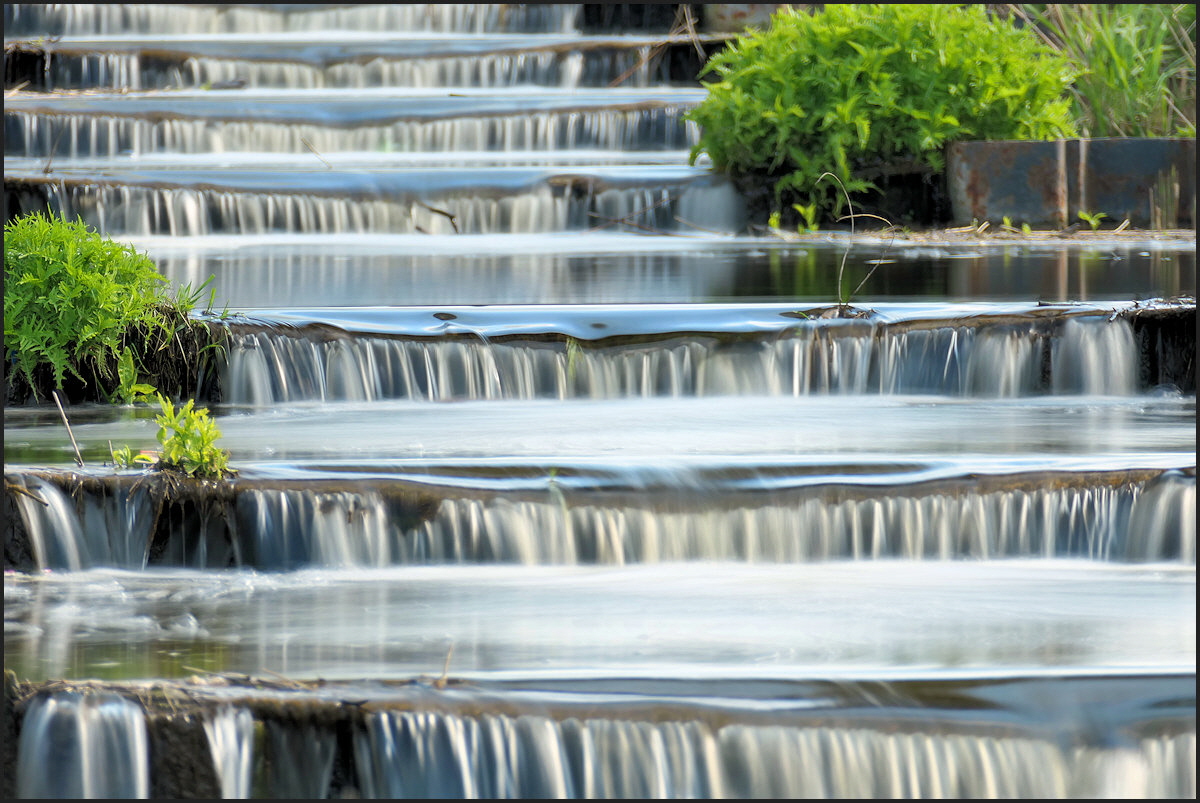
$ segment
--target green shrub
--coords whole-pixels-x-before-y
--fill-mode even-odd
[[[5,377],[11,400],[20,401],[27,393],[37,401],[69,385],[75,398],[129,402],[139,393],[177,383],[169,381],[189,372],[180,368],[148,370],[146,364],[150,357],[188,360],[211,344],[210,330],[189,320],[197,295],[185,287],[172,297],[167,294],[167,282],[149,258],[88,228],[84,223],[35,213],[6,222],[4,233],[5,292],[4,303]],[[24,383],[20,393],[13,388]]]
[[[196,409],[191,399],[178,408],[168,399],[159,394],[156,398],[161,411],[155,420],[159,427],[156,435],[160,448],[156,458],[141,453],[134,455],[128,446],[111,450],[115,466],[125,468],[147,463],[153,469],[179,472],[191,477],[203,479],[220,479],[237,473],[228,468],[229,452],[215,445],[221,433],[206,409]]]
[[[716,75],[705,100],[687,115],[701,127],[701,136],[690,156],[692,164],[706,152],[717,169],[730,174],[741,184],[768,181],[773,188],[775,209],[814,204],[821,214],[835,216],[842,211],[843,197],[837,182],[817,180],[828,171],[852,194],[876,189],[869,171],[903,162],[933,173],[944,169],[943,147],[952,141],[970,139],[1049,139],[1075,135],[1067,90],[1076,74],[1069,62],[1041,41],[1036,33],[990,16],[982,5],[830,5],[815,13],[786,9],[775,14],[768,29],[745,33],[709,60],[705,70]]]
[[[1051,5],[1013,4],[1009,7],[1017,18],[1034,27],[1048,44],[1073,62],[1081,73],[1071,89],[1081,133],[1089,137],[1134,136],[1138,137],[1195,136],[1196,112],[1195,4],[1057,4]]]
[[[214,445],[221,434],[214,421],[210,418],[206,409],[195,409],[193,400],[189,399],[184,405],[176,409],[170,401],[160,395],[158,399],[162,412],[155,418],[159,426],[157,436],[161,449],[157,466],[178,470],[190,476],[202,478],[220,478],[229,473],[228,468],[229,452]]]

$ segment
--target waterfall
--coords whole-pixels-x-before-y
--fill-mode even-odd
[[[38,568],[76,570],[105,566],[133,569],[144,569],[151,536],[150,528],[154,521],[152,502],[147,492],[136,490],[105,495],[81,493],[76,501],[54,484],[31,474],[23,475],[6,475],[6,479],[25,491],[14,493]]]
[[[26,711],[17,749],[17,798],[81,799],[92,798],[149,798],[148,738],[144,713],[140,706],[116,694],[61,691],[33,698]]]
[[[1131,326],[1123,319],[1109,323],[1101,319],[1087,319],[1078,318],[1065,321],[1062,334],[1054,340],[1053,359],[1053,393],[1058,394],[1114,395],[1131,395],[1135,393],[1137,374],[1137,348]]]
[[[541,86],[559,88],[606,87],[614,75],[629,72],[624,87],[650,87],[654,74],[647,59],[651,47],[626,45],[615,39],[609,48],[574,51],[564,47],[508,53],[432,54],[417,58],[379,54],[369,59],[347,47],[342,60],[316,64],[240,59],[234,52],[219,58],[182,50],[172,51],[147,46],[147,51],[95,52],[101,48],[73,51],[61,45],[51,49],[44,78],[47,88],[120,88],[137,91],[234,85],[291,90],[336,89],[348,90],[395,86],[419,89]]]
[[[675,105],[658,108],[601,111],[581,109],[431,120],[407,120],[359,125],[352,128],[322,126],[315,123],[175,118],[163,119],[97,114],[66,114],[49,118],[20,110],[16,103],[10,103],[6,150],[9,156],[39,158],[111,157],[162,153],[185,154],[258,152],[308,154],[310,148],[335,159],[342,152],[377,154],[470,151],[515,154],[506,164],[521,164],[520,152],[531,152],[527,161],[534,165],[534,152],[590,148],[602,150],[686,149],[694,143],[695,127],[680,120],[687,107]],[[683,209],[684,218],[696,213]]]
[[[1195,477],[1169,470],[1145,482],[1097,483],[1075,487],[1013,487],[988,491],[954,488],[818,486],[739,495],[719,505],[706,504],[707,496],[679,496],[673,504],[656,503],[652,490],[598,503],[589,490],[553,491],[541,498],[445,495],[426,517],[407,503],[391,503],[382,490],[328,491],[305,488],[246,488],[237,492],[233,522],[208,521],[202,533],[193,522],[187,531],[168,535],[175,546],[156,559],[166,565],[205,566],[207,549],[217,550],[216,562],[276,571],[312,566],[341,567],[493,562],[532,565],[622,564],[721,560],[775,563],[839,560],[916,559],[940,560],[1080,557],[1099,561],[1196,563]],[[11,475],[8,480],[39,498],[15,492],[38,568],[145,567],[151,538],[149,498],[141,491],[82,492],[77,504],[54,485],[31,475]]]
[[[1073,747],[1033,736],[876,730],[864,727],[802,727],[729,724],[715,728],[701,721],[636,721],[616,719],[568,718],[557,720],[542,715],[461,715],[409,711],[373,713],[364,732],[357,735],[354,748],[365,798],[665,798],[967,798],[1160,797],[1188,791],[1173,788],[1178,769],[1195,756],[1195,734],[1144,739],[1134,745],[1115,747]],[[1116,766],[1139,770],[1127,773],[1098,772]]]
[[[76,570],[91,565],[91,558],[78,512],[67,496],[54,485],[32,475],[6,475],[6,482],[11,482],[26,492],[13,494],[25,525],[34,559],[39,570],[54,568]]]
[[[736,341],[716,335],[662,336],[612,345],[566,338],[548,341],[387,338],[365,334],[334,339],[318,339],[282,332],[234,332],[224,384],[229,402],[257,404],[303,401],[406,399],[435,401],[452,399],[613,398],[665,395],[803,395],[819,393],[924,393],[1013,398],[1046,392],[1042,361],[1048,336],[1031,329],[1005,328],[997,332],[953,325],[926,331],[892,331],[880,325],[860,324],[832,333],[820,326],[802,325],[786,333]],[[1056,392],[1081,391],[1085,375],[1089,393],[1134,394],[1138,351],[1127,321],[1069,322],[1052,342],[1051,372]],[[1080,374],[1081,362],[1090,366]]]
[[[437,514],[406,535],[402,542],[404,562],[602,563],[607,564],[699,560],[731,560],[757,562],[798,562],[847,559],[921,559],[1083,557],[1095,560],[1153,559],[1195,563],[1194,538],[1177,541],[1178,521],[1195,513],[1195,480],[1156,482],[1151,496],[1130,486],[973,492],[871,494],[859,499],[816,490],[787,501],[774,497],[753,506],[679,510],[531,501],[444,499]]]
[[[325,4],[287,5],[280,10],[270,5],[220,6],[216,7],[156,4],[60,4],[5,6],[5,35],[16,36],[26,33],[77,36],[119,34],[264,34],[290,32],[341,30],[364,31],[423,31],[448,33],[523,32],[570,32],[577,29],[580,6],[573,4],[377,4],[346,6]]]
[[[383,499],[377,493],[315,493],[311,491],[267,491],[249,490],[239,496],[237,506],[239,529],[250,542],[242,545],[248,565],[271,570],[287,570],[310,565],[339,567],[358,566],[385,566],[400,562],[403,548],[400,542],[401,533],[393,522]]]
[[[221,706],[203,724],[208,738],[214,766],[218,777],[223,799],[243,799],[250,798],[254,747],[254,719],[247,709],[230,706]]]
[[[281,799],[308,800],[324,799],[329,789],[337,747],[335,734],[310,724],[283,724],[270,719],[266,724],[267,777],[265,782],[273,797]]]
[[[325,197],[307,194],[269,193],[162,187],[93,186],[51,181],[45,185],[50,207],[58,214],[83,217],[87,224],[111,236],[167,234],[174,236],[197,236],[230,231],[263,234],[273,232],[306,233],[426,232],[452,234],[453,226],[447,215],[453,216],[460,233],[552,232],[564,228],[572,205],[586,209],[587,199],[571,201],[547,186],[533,186],[527,191],[496,198],[466,194],[436,199],[438,212],[422,201],[377,197]]]
[[[1163,561],[1179,561],[1194,564],[1196,559],[1196,479],[1181,472],[1166,472],[1147,484],[1132,511],[1128,529],[1131,535],[1124,554],[1129,560]]]

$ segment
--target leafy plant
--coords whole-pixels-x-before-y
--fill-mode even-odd
[[[113,448],[110,442],[110,454],[112,458],[114,466],[121,468],[132,468],[141,465],[151,465],[155,462],[156,457],[145,452],[133,453],[132,449],[128,446]]]
[[[1070,62],[1031,32],[989,14],[983,5],[831,4],[815,13],[785,8],[774,15],[768,30],[750,30],[709,59],[704,72],[716,75],[705,99],[686,116],[701,127],[701,136],[689,155],[693,164],[702,153],[741,184],[771,182],[776,209],[791,203],[810,205],[833,218],[841,214],[843,198],[827,184],[818,186],[818,177],[828,170],[852,194],[878,189],[871,179],[899,161],[934,173],[944,169],[943,146],[960,139],[1050,139],[1075,135],[1068,89],[1077,72]]]
[[[802,222],[801,227],[804,232],[816,232],[819,227],[817,221],[818,212],[816,203],[811,203],[807,205],[797,203],[792,205],[793,209],[800,215]]]
[[[148,381],[156,379],[146,365],[151,352],[164,351],[181,339],[211,341],[195,332],[189,317],[201,292],[182,287],[173,298],[167,291],[167,282],[149,258],[126,245],[104,237],[80,220],[73,221],[37,212],[8,221],[4,229],[6,383],[24,382],[34,399],[45,398],[69,384],[91,388],[90,397],[128,403],[153,390]]]
[[[131,404],[145,400],[157,391],[153,385],[138,382],[138,375],[134,363],[133,351],[127,347],[122,347],[117,364],[118,386],[114,396],[116,400],[123,404]]]
[[[1077,214],[1081,220],[1089,224],[1092,231],[1096,231],[1101,224],[1101,220],[1107,216],[1104,212],[1095,213],[1091,213],[1081,210]]]
[[[1170,136],[1195,137],[1196,127],[1196,62],[1195,4],[1012,4],[1007,7],[1075,65],[1080,73],[1070,89],[1081,134],[1090,137],[1134,136],[1147,137]]]
[[[157,394],[157,400],[161,411],[155,420],[158,425],[157,436],[160,447],[157,459],[152,466],[158,469],[174,470],[196,478],[218,479],[237,473],[228,468],[229,452],[215,445],[221,434],[215,422],[204,408],[197,409],[191,399],[178,408],[167,397]],[[147,462],[144,455],[132,456],[129,448],[125,447],[123,452],[113,451],[114,462],[120,465],[131,465],[135,462]]]

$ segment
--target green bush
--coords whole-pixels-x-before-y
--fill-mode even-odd
[[[745,33],[711,58],[704,71],[715,74],[706,99],[687,115],[701,127],[701,137],[689,156],[692,163],[706,152],[716,169],[728,173],[744,187],[753,182],[770,182],[775,209],[814,204],[821,214],[834,217],[842,212],[843,196],[835,181],[818,181],[828,171],[852,194],[878,189],[870,179],[871,171],[907,161],[915,169],[939,173],[944,167],[943,146],[958,139],[1050,139],[1076,135],[1067,90],[1077,74],[1070,62],[1041,41],[1035,32],[989,15],[983,5],[830,5],[815,13],[786,9],[775,14],[768,29]]]
[[[128,402],[138,393],[153,389],[143,379],[163,388],[162,373],[145,369],[150,355],[202,351],[205,347],[188,317],[197,297],[186,287],[173,297],[167,294],[167,282],[149,258],[88,228],[84,223],[35,213],[6,222],[4,233],[5,292],[4,301],[5,380],[11,397],[29,394],[37,401],[70,384],[73,391],[67,396]],[[13,389],[22,383],[28,386],[20,392]]]

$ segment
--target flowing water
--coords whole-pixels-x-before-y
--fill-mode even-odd
[[[1195,797],[1195,236],[930,240],[836,231],[793,239],[747,233],[745,209],[729,182],[687,156],[699,133],[682,115],[701,100],[692,41],[618,23],[604,5],[42,5],[5,6],[5,42],[43,37],[38,86],[5,97],[5,171],[10,210],[47,205],[145,251],[175,287],[213,285],[209,316],[231,332],[213,412],[239,476],[210,501],[163,508],[141,472],[110,469],[110,445],[156,448],[152,411],[83,404],[68,410],[83,469],[55,407],[5,409],[5,483],[28,542],[26,564],[5,573],[5,668],[45,686],[23,705],[14,791],[20,797],[170,797],[185,789],[225,797]],[[189,750],[165,747],[191,727]]]

